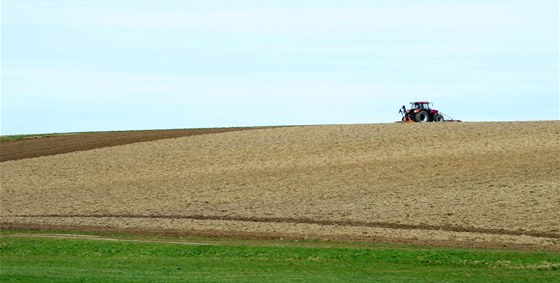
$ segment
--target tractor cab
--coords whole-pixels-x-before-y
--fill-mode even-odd
[[[433,103],[427,102],[411,102],[411,110],[430,110],[430,105]]]

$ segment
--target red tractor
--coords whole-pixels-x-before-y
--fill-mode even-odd
[[[403,105],[399,112],[403,115],[402,122],[444,122],[444,116],[437,110],[429,108],[432,103],[428,102],[411,102],[411,109],[406,110],[408,109]]]

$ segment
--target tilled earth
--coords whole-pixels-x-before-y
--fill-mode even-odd
[[[39,136],[23,140],[4,142],[0,143],[0,162],[15,160],[80,151],[98,148],[129,144],[139,142],[198,135],[219,133],[243,130],[256,129],[258,128],[211,128],[207,129],[162,130],[132,131],[110,132],[75,133],[76,134],[58,134]]]
[[[2,185],[0,221],[4,227],[121,230],[181,234],[274,238],[356,240],[466,246],[551,249],[560,251],[560,121],[544,122],[490,123],[400,124],[313,126],[259,129],[166,139],[0,163]]]

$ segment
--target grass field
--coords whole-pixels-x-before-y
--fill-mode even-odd
[[[445,281],[450,282],[558,282],[560,275],[560,252],[484,250],[456,249],[374,244],[313,241],[262,241],[201,238],[176,238],[136,235],[92,233],[79,235],[60,232],[36,232],[3,230],[0,242],[0,282],[7,282],[171,282],[175,281],[236,282],[284,282],[288,281],[323,282],[402,282],[406,281],[421,282]]]

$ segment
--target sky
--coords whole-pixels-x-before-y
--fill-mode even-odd
[[[468,121],[560,120],[560,63],[559,0],[551,0],[207,0],[203,1],[179,0],[1,0],[1,135],[65,132],[249,126],[374,123],[386,123],[400,120],[399,107],[412,101],[433,101],[435,108],[452,117]]]

